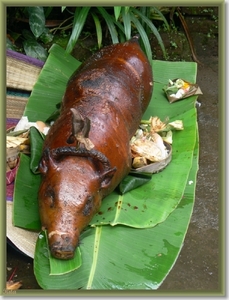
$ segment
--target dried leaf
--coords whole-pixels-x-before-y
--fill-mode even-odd
[[[6,290],[9,291],[15,290],[19,289],[22,285],[22,282],[20,281],[15,281],[17,282],[11,281],[7,281],[6,286]]]

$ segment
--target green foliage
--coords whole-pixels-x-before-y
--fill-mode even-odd
[[[26,55],[45,61],[47,59],[48,53],[44,46],[41,44],[46,44],[52,41],[53,36],[50,32],[45,26],[46,18],[50,13],[52,11],[52,7],[48,7],[44,8],[42,7],[35,6],[31,7],[17,7],[15,15],[15,21],[21,20],[25,23],[28,19],[29,29],[26,28],[22,28],[19,34],[17,34],[16,42],[20,38],[21,38],[24,51]],[[16,51],[20,51],[14,43],[10,42],[8,38],[7,43],[7,48]],[[12,18],[12,13],[10,9],[8,9],[7,19],[10,19]],[[12,33],[14,39],[15,39],[15,32]],[[9,24],[9,20],[8,21],[8,27],[10,27]],[[9,31],[11,30],[7,28]]]
[[[44,11],[43,7],[39,7],[36,6],[32,7],[28,7],[29,19],[30,28],[35,37],[38,38],[43,32],[45,28],[45,18]]]
[[[80,34],[86,21],[87,16],[90,9],[90,7],[82,7],[84,8],[77,7],[75,11],[72,33],[67,46],[66,51],[68,53],[70,53],[73,49],[77,40],[78,40]]]
[[[47,14],[45,14],[45,11],[43,7],[33,6],[34,7],[30,7],[26,8],[28,13],[30,29],[31,31],[32,32],[24,30],[23,35],[25,39],[23,43],[24,50],[26,54],[27,55],[41,60],[44,61],[47,59],[48,53],[46,49],[42,46],[40,42],[46,43],[52,41],[53,36],[51,35],[45,26],[46,16],[50,11],[50,7]]]
[[[73,26],[73,30],[68,43],[66,50],[69,54],[73,49],[75,44],[80,33],[83,29],[90,12],[92,14],[95,24],[97,36],[98,44],[99,49],[102,44],[102,26],[104,20],[105,22],[111,37],[112,43],[116,43],[125,41],[130,39],[132,35],[138,34],[140,35],[142,44],[148,57],[150,61],[152,57],[152,52],[149,39],[149,34],[152,33],[155,35],[162,50],[164,57],[166,57],[166,51],[163,42],[159,33],[156,27],[153,23],[150,17],[152,9],[152,7],[139,7],[141,8],[116,6],[111,9],[102,7],[90,8],[88,6],[86,11],[85,7],[78,7],[75,12],[75,22]],[[159,12],[161,11],[153,7],[154,13],[158,14],[160,18],[164,23],[167,29],[169,29],[169,25],[166,19],[162,13]],[[78,31],[78,36],[75,35],[74,31]]]
[[[22,30],[19,35],[22,40],[23,49],[26,55],[45,61],[48,55],[47,48],[49,48],[52,41],[57,30],[61,32],[65,32],[70,35],[67,42],[66,49],[66,53],[71,53],[80,37],[83,32],[88,30],[88,26],[92,28],[88,31],[96,33],[98,49],[103,46],[103,39],[108,32],[112,43],[123,42],[130,39],[133,35],[140,34],[140,42],[148,57],[151,61],[152,53],[150,42],[150,34],[155,35],[166,59],[166,51],[157,27],[153,23],[153,19],[158,20],[169,30],[169,25],[160,8],[152,7],[136,7],[124,6],[104,7],[100,6],[96,7],[76,7],[73,11],[64,6],[55,9],[61,19],[65,19],[52,29],[47,27],[46,21],[51,18],[55,18],[54,12],[54,7],[44,7],[34,6],[32,7],[16,7],[12,13],[9,8],[8,19],[13,17],[17,20],[23,20],[28,19],[29,27]],[[17,48],[7,38],[7,48],[17,50]]]

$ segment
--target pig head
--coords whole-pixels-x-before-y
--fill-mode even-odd
[[[39,167],[42,177],[42,181],[38,195],[40,212],[42,210],[41,219],[42,226],[47,229],[49,246],[52,256],[61,259],[71,259],[74,255],[75,249],[79,243],[79,237],[81,232],[88,224],[101,205],[101,201],[103,197],[103,191],[109,184],[117,168],[111,168],[108,160],[103,154],[93,149],[89,150],[83,147],[78,148],[74,147],[63,147],[50,150],[46,149],[43,154]]]

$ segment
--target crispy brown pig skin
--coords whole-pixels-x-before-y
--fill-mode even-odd
[[[70,78],[63,98],[60,116],[51,127],[44,143],[42,155],[39,167],[42,177],[38,195],[41,224],[47,231],[50,251],[53,256],[60,259],[69,259],[73,257],[76,248],[79,244],[79,237],[81,232],[89,223],[100,207],[102,199],[113,191],[124,177],[128,174],[131,167],[131,155],[129,141],[134,134],[151,99],[153,90],[152,67],[140,47],[136,36],[129,41],[105,47],[86,61]]]

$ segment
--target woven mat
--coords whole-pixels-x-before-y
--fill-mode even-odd
[[[38,77],[41,70],[41,68],[37,66],[32,65],[14,58],[10,57],[7,56],[7,61],[6,59],[7,67],[7,87],[18,89],[31,91],[33,87],[36,82]],[[14,72],[16,68],[17,72]]]
[[[44,62],[13,51],[11,50],[7,50],[6,63],[6,82],[7,88],[6,111],[6,118],[16,118],[20,119],[22,116],[29,97],[34,85],[37,80],[41,70],[44,64]]]
[[[22,116],[26,105],[28,100],[28,97],[24,97],[11,95],[7,95],[6,108],[6,116],[7,118],[11,118],[20,119]]]

